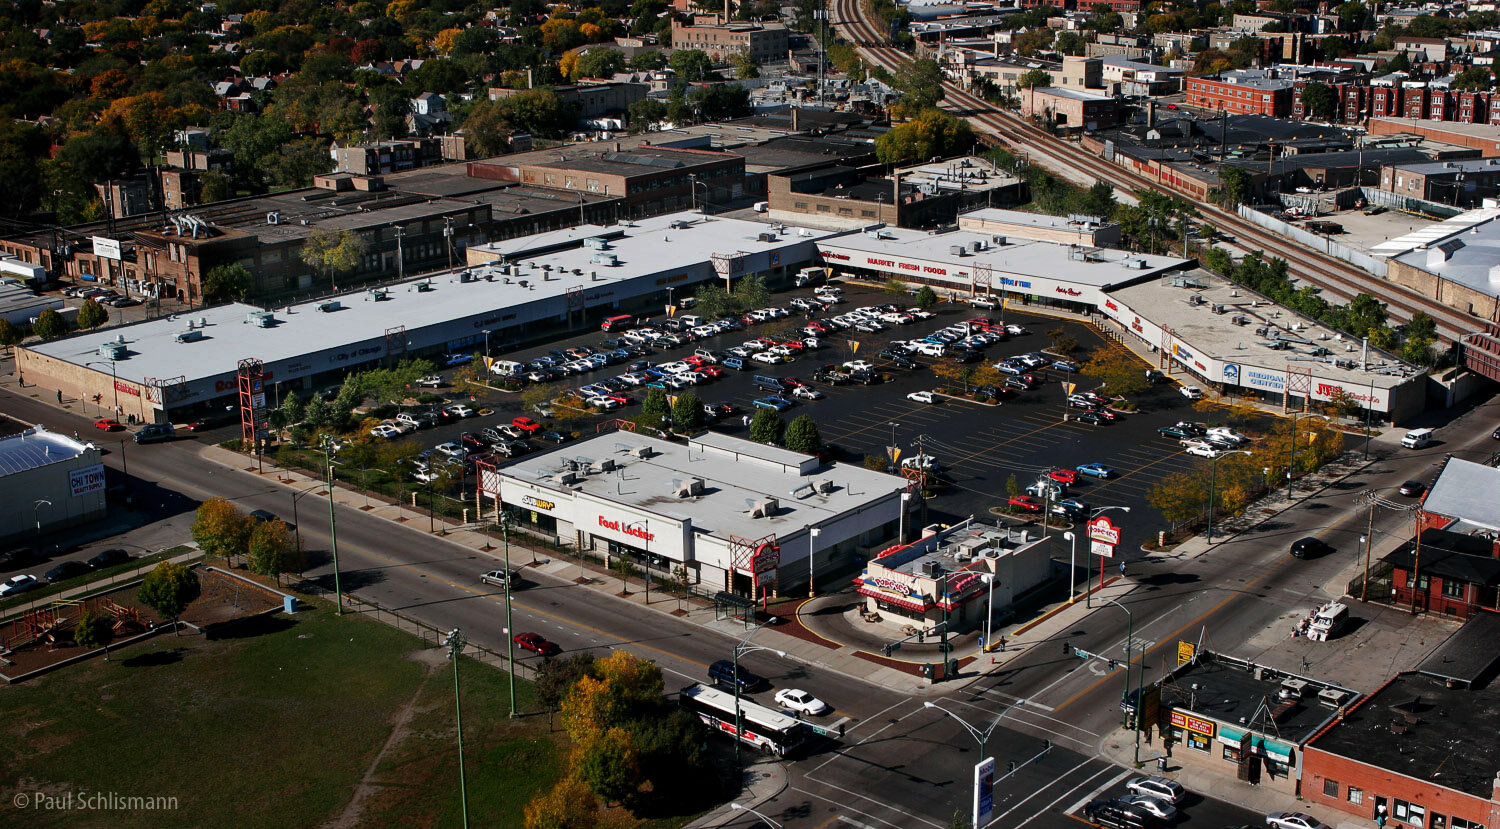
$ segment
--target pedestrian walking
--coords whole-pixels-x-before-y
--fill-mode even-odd
[[[748,427],[750,424],[752,419],[750,415],[747,414],[742,417],[742,425]]]
[[[63,404],[63,398],[62,394],[59,389],[56,394],[58,404]]]
[[[1122,559],[1119,564],[1120,577],[1124,578],[1126,574],[1126,568],[1127,570],[1126,562]]]

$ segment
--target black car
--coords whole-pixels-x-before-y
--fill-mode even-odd
[[[1093,801],[1084,807],[1083,812],[1086,819],[1093,823],[1112,829],[1144,829],[1160,825],[1160,821],[1152,815],[1121,800]]]
[[[59,563],[45,572],[45,577],[48,582],[54,584],[89,572],[90,568],[85,562],[74,560],[66,560]]]
[[[1102,425],[1109,422],[1107,418],[1096,411],[1085,411],[1072,415],[1072,418],[1077,421],[1088,423],[1095,425]]]
[[[1018,376],[1012,376],[1005,379],[1004,383],[1005,387],[1022,390],[1029,390],[1033,388],[1033,384],[1026,381]]]
[[[0,554],[0,571],[7,571],[29,566],[41,560],[35,549],[29,546],[22,546],[7,550]]]
[[[1304,559],[1316,557],[1333,552],[1333,548],[1325,542],[1318,538],[1309,536],[1300,539],[1292,543],[1289,552],[1295,558]]]
[[[110,548],[102,551],[87,560],[87,565],[92,569],[97,570],[127,562],[132,558],[126,550],[118,548]]]
[[[871,371],[865,370],[853,371],[849,376],[851,381],[857,383],[865,385],[872,385],[877,384],[881,381],[879,375]],[[838,385],[835,381],[833,384]]]
[[[1500,428],[1497,428],[1492,434],[1492,439],[1500,440]]]
[[[546,431],[538,433],[535,437],[539,440],[559,444],[566,442],[570,439],[561,432],[555,431]]]
[[[964,349],[950,356],[954,362],[961,363],[968,363],[977,362],[983,359],[983,354],[978,351],[970,349]]]
[[[920,366],[917,362],[906,356],[898,356],[891,359],[891,364],[898,368],[910,371],[915,370]]]

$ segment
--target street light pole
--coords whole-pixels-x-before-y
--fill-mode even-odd
[[[330,454],[331,436],[325,435],[322,442],[322,446],[325,456],[325,467],[327,478],[327,490],[329,509],[331,552],[333,561],[337,615],[343,615],[343,606],[338,556],[338,549],[336,533],[336,517],[333,491],[334,477]]]
[[[748,645],[749,640],[762,629],[779,621],[777,617],[771,617],[765,622],[750,631],[733,647],[732,654],[735,718],[735,765],[737,771],[742,770],[741,752],[742,736],[741,683],[739,681],[739,659],[743,654],[758,651],[772,651],[785,658],[785,652],[767,647]]]
[[[1211,459],[1210,497],[1208,503],[1207,543],[1212,543],[1213,511],[1216,494],[1216,473],[1217,461],[1222,457],[1233,454],[1252,454],[1247,450],[1235,450],[1216,454]]]
[[[1070,550],[1069,587],[1069,604],[1076,602],[1076,558],[1077,536],[1071,531],[1066,531],[1061,535],[1064,539],[1069,541],[1071,546]]]
[[[40,505],[45,504],[51,507],[52,501],[45,499],[35,499],[33,505],[35,529],[37,538],[40,538],[41,532],[41,527],[39,517],[39,509]]]
[[[776,829],[781,829],[782,824],[775,821],[758,811],[752,808],[732,801],[729,805],[732,811],[747,811]]]
[[[991,723],[985,731],[981,731],[953,712],[931,701],[924,701],[924,707],[940,711],[958,722],[978,744],[979,752],[979,761],[983,762],[986,758],[985,754],[987,741],[999,724],[1004,715],[1005,711],[1001,712]]]
[[[507,648],[507,662],[509,670],[509,684],[510,718],[517,718],[515,688],[514,635],[512,629],[512,605],[511,590],[512,574],[509,555],[509,534],[513,520],[510,514],[501,510],[499,520],[503,536],[505,576],[505,608],[506,612],[505,629]]]
[[[461,713],[459,674],[459,660],[467,638],[460,629],[455,628],[449,634],[445,642],[449,649],[448,658],[452,661],[454,670],[455,702],[460,793],[462,816],[462,825],[467,829],[468,825],[468,817],[465,770],[463,750],[463,735]]]
[[[1131,671],[1133,639],[1133,613],[1116,599],[1105,599],[1104,603],[1113,604],[1126,612],[1128,623],[1127,629],[1125,690],[1122,700],[1128,700],[1131,687],[1130,681]],[[1134,755],[1135,766],[1140,767],[1140,720],[1142,703],[1140,689],[1141,680],[1138,679],[1134,721],[1135,742]],[[1139,670],[1143,674],[1144,664]]]

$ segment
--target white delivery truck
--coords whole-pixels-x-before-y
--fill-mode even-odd
[[[826,271],[820,267],[808,267],[802,269],[796,276],[794,280],[795,286],[800,288],[823,283],[825,279]]]

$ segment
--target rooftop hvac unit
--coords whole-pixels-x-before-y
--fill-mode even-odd
[[[187,343],[196,341],[202,339],[203,335],[203,331],[196,329],[191,329],[177,334],[174,338],[176,342],[183,343]]]
[[[992,235],[991,240],[995,246],[1005,246],[1008,241],[1006,236],[1002,235]]]
[[[569,470],[558,473],[555,477],[558,483],[565,485],[571,485],[577,483],[579,479],[579,475],[573,471]]]
[[[638,458],[646,459],[651,457],[653,453],[652,446],[641,446],[635,447],[630,450],[631,455]]]
[[[940,562],[933,560],[922,561],[919,569],[922,574],[930,578],[936,578],[942,575],[942,568]]]
[[[815,487],[816,491],[820,494],[825,495],[831,494],[836,488],[835,483],[831,480],[821,480],[816,482]]]
[[[975,240],[970,243],[970,249],[974,252],[978,252],[984,250],[984,243],[979,240]]]
[[[384,289],[374,289],[369,292],[368,300],[372,300],[378,302],[388,300],[388,291]]]
[[[1221,315],[1226,312],[1225,306],[1218,304],[1213,304],[1211,307],[1211,312],[1215,314]]]
[[[967,255],[967,251],[964,245],[954,245],[950,247],[950,252],[952,255],[961,257]]]
[[[970,562],[974,558],[973,553],[964,551],[959,551],[954,554],[954,558],[956,562]]]
[[[600,252],[592,255],[590,259],[591,264],[613,267],[618,265],[618,258],[616,254],[612,253]]]
[[[590,464],[590,473],[603,473],[613,471],[617,465],[613,458],[607,458]]]
[[[1344,706],[1354,698],[1354,693],[1345,689],[1331,688],[1325,688],[1317,694],[1318,703],[1327,707],[1336,708]]]
[[[674,230],[678,229],[682,229],[685,225],[684,221],[678,220],[672,220],[669,224],[669,228]]]
[[[766,498],[754,502],[749,512],[750,518],[766,518],[775,516],[779,510],[779,503],[778,499],[772,498]]]
[[[459,272],[458,275],[460,283],[467,283],[474,280],[474,276],[470,271],[465,270]]]
[[[1283,680],[1281,684],[1281,689],[1289,695],[1293,697],[1301,697],[1308,683],[1305,679],[1292,677]]]
[[[254,311],[247,314],[246,322],[262,328],[269,328],[273,326],[275,321],[272,312],[266,311]]]
[[[691,478],[678,484],[674,491],[675,498],[683,498],[702,495],[704,491],[704,481],[700,478]]]
[[[101,344],[98,348],[98,353],[100,357],[110,360],[119,360],[124,358],[127,350],[125,345],[119,342],[112,341]]]
[[[274,226],[281,224],[281,216],[279,212],[268,212],[266,215],[266,221],[267,225]]]
[[[425,280],[415,284],[415,288],[417,292],[428,292],[434,289],[431,281]]]
[[[765,232],[757,234],[757,241],[770,243],[777,241],[777,234],[770,232]]]
[[[318,311],[327,313],[341,310],[342,306],[339,300],[331,300],[321,303],[317,307]]]
[[[586,237],[583,242],[585,248],[596,250],[608,250],[610,246],[608,240],[603,237]]]

